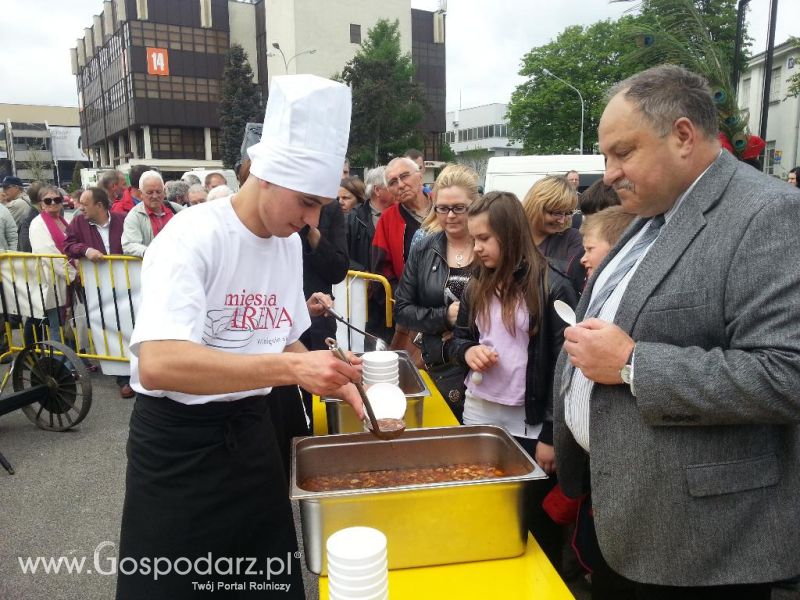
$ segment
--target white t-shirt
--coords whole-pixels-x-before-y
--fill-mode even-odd
[[[302,246],[299,236],[260,238],[247,229],[235,214],[229,198],[200,205],[176,214],[148,248],[142,267],[142,299],[131,341],[131,387],[138,392],[159,397],[167,396],[183,404],[199,404],[215,401],[229,401],[270,392],[270,388],[215,395],[195,395],[163,390],[148,390],[141,385],[138,372],[138,352],[140,342],[156,340],[186,340],[235,354],[281,353],[286,346],[295,342],[311,324],[302,288]]]

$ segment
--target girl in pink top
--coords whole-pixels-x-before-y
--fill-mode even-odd
[[[545,515],[540,501],[555,484],[555,462],[552,427],[552,399],[555,364],[563,342],[564,323],[556,315],[553,304],[558,298],[573,307],[576,303],[575,292],[567,278],[552,268],[535,245],[529,223],[518,199],[512,193],[492,192],[470,205],[468,212],[468,230],[474,241],[474,253],[478,263],[461,301],[450,349],[451,357],[469,368],[463,419],[465,424],[490,424],[505,427],[551,477],[534,483],[530,489],[529,527],[556,568],[561,564],[561,530]]]

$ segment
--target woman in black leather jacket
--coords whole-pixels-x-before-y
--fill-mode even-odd
[[[467,232],[467,208],[478,196],[478,175],[471,169],[461,165],[452,165],[445,168],[437,179],[433,189],[434,210],[423,225],[428,233],[412,249],[395,294],[395,318],[397,323],[421,334],[422,355],[426,368],[456,417],[461,422],[464,398],[463,393],[466,370],[463,366],[450,364],[447,347],[458,312],[460,299],[471,273],[472,253],[472,241]]]

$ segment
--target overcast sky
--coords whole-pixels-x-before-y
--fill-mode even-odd
[[[616,18],[629,8],[630,3],[610,3],[606,0],[470,0],[450,0],[447,5],[447,109],[454,110],[460,105],[464,108],[495,102],[507,102],[513,89],[523,80],[517,74],[522,56],[532,48],[550,42],[567,26],[575,24],[587,25],[601,19]],[[102,0],[2,0],[3,15],[0,26],[0,103],[77,105],[75,78],[71,74],[69,50],[102,7]],[[792,35],[800,36],[800,2],[796,0],[779,0],[776,45]],[[752,52],[762,52],[765,48],[769,0],[751,0],[748,17],[750,33],[756,40]],[[439,7],[439,0],[411,0],[412,7],[433,10]]]

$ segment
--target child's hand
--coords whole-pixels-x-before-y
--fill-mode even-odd
[[[535,457],[537,464],[549,475],[553,474],[556,470],[555,456],[554,447],[539,441],[536,446]]]
[[[470,369],[477,372],[482,372],[494,366],[499,361],[499,354],[492,348],[482,345],[478,345],[470,348],[465,355],[465,360]]]

